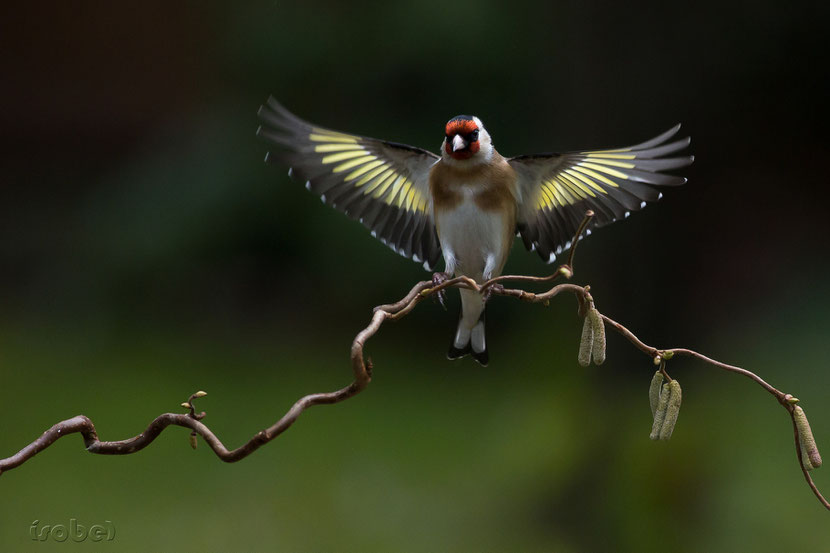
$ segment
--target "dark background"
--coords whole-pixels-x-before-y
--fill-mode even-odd
[[[827,369],[830,298],[827,205],[826,2],[394,2],[379,4],[265,1],[176,3],[41,3],[7,7],[0,23],[2,66],[0,240],[0,456],[12,454],[56,421],[82,413],[94,419],[103,440],[134,436],[157,414],[175,409],[193,390],[206,389],[207,423],[233,448],[273,421],[304,393],[337,389],[350,381],[349,341],[369,321],[372,306],[397,299],[427,274],[289,180],[284,170],[261,163],[267,147],[254,136],[257,108],[271,93],[302,117],[331,128],[438,149],[446,119],[460,112],[481,116],[502,154],[623,146],[642,141],[682,120],[697,162],[683,172],[690,182],[630,219],[597,232],[580,246],[574,282],[591,284],[599,308],[657,346],[686,346],[754,370],[774,385],[801,398],[826,455],[830,455],[830,380]],[[580,324],[571,297],[558,298],[548,309],[496,298],[488,315],[489,368],[443,358],[456,318],[457,294],[451,294],[450,314],[427,302],[404,320],[384,328],[366,347],[376,364],[375,380],[364,394],[342,405],[313,408],[286,434],[238,465],[221,464],[203,444],[192,453],[184,429],[170,429],[141,454],[118,458],[84,455],[80,438],[69,437],[0,480],[0,545],[13,550],[80,549],[90,545],[32,543],[29,525],[113,521],[117,539],[97,546],[120,551],[737,551],[815,550],[829,543],[828,516],[805,486],[794,455],[789,418],[767,393],[746,379],[682,359],[669,367],[684,386],[684,410],[670,443],[652,443],[646,393],[653,366],[618,336],[609,337],[607,364],[585,370],[575,363]],[[517,243],[506,271],[542,275],[548,268]],[[830,481],[820,469],[816,481],[830,491]]]

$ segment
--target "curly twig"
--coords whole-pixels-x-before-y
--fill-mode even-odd
[[[519,289],[503,288],[502,282],[512,281],[538,283],[550,282],[560,277],[569,278],[573,275],[574,252],[580,236],[594,215],[589,211],[574,237],[568,262],[546,277],[515,275],[500,276],[479,284],[467,277],[455,277],[435,286],[432,281],[420,281],[398,302],[375,307],[369,325],[357,334],[351,346],[351,361],[354,379],[351,384],[334,392],[310,394],[301,398],[273,425],[259,432],[238,448],[229,450],[201,420],[205,416],[204,412],[196,413],[193,403],[194,399],[204,396],[204,392],[193,393],[183,405],[190,412],[186,414],[165,413],[155,418],[143,432],[134,437],[119,441],[100,441],[91,419],[81,415],[59,422],[13,456],[0,460],[0,474],[19,466],[62,437],[74,433],[81,433],[87,451],[98,454],[121,455],[134,453],[148,446],[167,427],[173,425],[191,429],[193,434],[201,436],[221,460],[234,463],[246,457],[287,430],[305,410],[314,405],[338,403],[358,394],[368,386],[372,376],[372,360],[364,360],[364,347],[367,341],[377,333],[384,322],[403,318],[422,300],[448,287],[470,289],[489,294],[519,298],[529,302],[547,304],[554,297],[564,292],[571,292],[577,298],[582,315],[595,304],[589,287],[566,283],[559,284],[542,293],[534,293]],[[795,446],[801,469],[810,488],[825,508],[830,509],[830,505],[817,488],[811,477],[802,457],[801,440],[795,417],[795,404],[798,400],[773,387],[753,372],[717,361],[695,351],[683,348],[659,349],[644,343],[625,326],[605,315],[600,315],[604,324],[609,325],[660,366],[666,377],[665,362],[675,356],[693,357],[714,367],[748,377],[772,394],[789,413],[793,423]]]

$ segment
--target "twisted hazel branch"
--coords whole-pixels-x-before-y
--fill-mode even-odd
[[[337,403],[350,398],[364,390],[372,380],[372,360],[364,360],[364,348],[367,341],[377,333],[385,321],[399,319],[411,312],[418,303],[444,289],[451,287],[475,290],[483,294],[512,297],[533,303],[548,305],[551,299],[565,292],[573,293],[578,302],[580,315],[584,316],[596,308],[589,287],[566,283],[556,285],[541,294],[518,289],[505,288],[501,283],[510,281],[544,283],[563,277],[569,279],[573,274],[574,251],[581,235],[594,215],[589,211],[574,237],[568,262],[546,277],[515,275],[501,276],[480,284],[467,277],[455,277],[435,286],[432,281],[420,281],[398,302],[375,307],[369,324],[354,338],[351,349],[353,382],[340,390],[307,395],[301,398],[274,424],[259,432],[238,448],[229,450],[201,420],[206,416],[204,412],[197,413],[193,405],[194,400],[207,394],[196,392],[182,405],[190,411],[185,414],[165,413],[155,418],[143,432],[134,437],[118,441],[100,441],[91,419],[81,415],[59,422],[17,453],[0,461],[0,474],[19,466],[64,436],[75,433],[81,434],[87,451],[98,454],[121,455],[134,453],[148,446],[169,426],[179,426],[191,429],[191,444],[195,447],[197,435],[202,437],[222,461],[235,462],[245,458],[292,426],[303,411],[315,405]],[[665,376],[665,362],[676,356],[692,357],[714,367],[750,378],[775,397],[788,412],[793,423],[795,447],[800,467],[809,486],[824,507],[830,510],[830,503],[823,497],[808,472],[821,463],[814,441],[809,449],[804,447],[804,441],[813,439],[802,410],[797,414],[796,406],[798,399],[775,388],[751,371],[723,363],[691,350],[683,348],[659,349],[644,343],[626,327],[603,314],[597,312],[603,323],[613,328],[638,349],[653,359]]]

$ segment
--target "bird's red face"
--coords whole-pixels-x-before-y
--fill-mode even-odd
[[[473,117],[461,115],[455,117],[447,122],[445,130],[446,138],[444,147],[447,154],[451,156],[453,159],[460,160],[468,159],[480,150],[479,135],[479,129]]]

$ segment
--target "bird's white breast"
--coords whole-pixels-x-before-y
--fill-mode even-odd
[[[463,199],[454,208],[442,210],[435,214],[438,234],[448,270],[454,266],[456,275],[466,275],[480,282],[486,267],[491,273],[488,277],[497,276],[503,266],[506,257],[505,244],[505,232],[511,232],[507,227],[507,214],[501,211],[484,211],[476,204],[475,195],[479,187],[466,185],[461,187]]]

